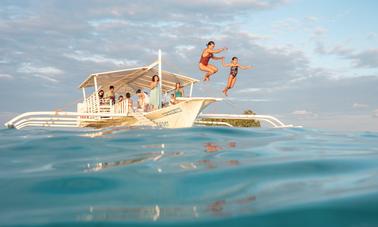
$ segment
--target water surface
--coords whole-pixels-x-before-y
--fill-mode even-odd
[[[188,129],[133,129],[121,128],[98,131],[77,131],[38,129],[13,130],[5,129],[0,130],[0,225],[17,226],[65,225],[70,226],[113,225],[148,226],[152,225],[197,226],[378,226],[378,132],[338,132],[310,129],[246,129],[214,127],[195,127]]]

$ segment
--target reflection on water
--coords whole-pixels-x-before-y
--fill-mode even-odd
[[[223,217],[239,215],[243,213],[250,212],[253,210],[253,202],[256,201],[256,196],[250,195],[251,196],[242,197],[231,200],[231,199],[218,200],[208,204],[200,204],[188,206],[170,206],[154,205],[142,207],[131,206],[109,207],[102,207],[90,206],[84,213],[79,215],[78,220],[88,222],[95,221],[107,221],[144,220],[156,221],[161,220],[191,220],[205,217],[206,218],[219,216],[223,216]]]
[[[220,146],[215,143],[211,142],[206,142],[208,143],[204,143],[205,152],[216,152],[225,150],[226,149]],[[225,148],[236,148],[236,142],[232,141],[227,143],[227,147]]]
[[[87,164],[87,168],[83,171],[86,172],[95,171],[99,171],[111,168],[120,167],[124,166],[123,167],[133,164],[141,163],[147,161],[158,161],[164,157],[174,157],[179,156],[183,154],[182,152],[175,152],[167,153],[163,150],[160,152],[152,153],[142,154],[138,157],[131,159],[122,160],[118,161],[100,162],[95,163],[94,165],[89,163]],[[160,146],[164,148],[164,143]]]

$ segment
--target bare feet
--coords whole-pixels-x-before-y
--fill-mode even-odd
[[[223,92],[225,95],[226,96],[228,96],[228,92],[227,94],[228,90],[229,89],[224,89]]]
[[[208,75],[206,75],[203,80],[204,81],[209,81],[210,80],[210,76]]]
[[[203,81],[208,81],[209,80],[208,77],[204,77]]]

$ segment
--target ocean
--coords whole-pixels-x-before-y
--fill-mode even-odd
[[[250,128],[195,127],[184,129],[128,128],[112,128],[101,130],[59,130],[30,128],[20,130],[0,129],[0,226],[217,226],[333,226],[350,226],[373,227],[378,226],[378,132],[346,132],[301,128],[272,129]]]

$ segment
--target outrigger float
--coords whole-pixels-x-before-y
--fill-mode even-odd
[[[199,80],[186,76],[162,70],[162,65],[161,52],[159,49],[158,60],[148,66],[121,70],[97,73],[92,74],[78,86],[82,89],[83,95],[83,101],[77,104],[77,112],[52,111],[42,112],[27,112],[19,115],[5,123],[5,127],[19,129],[32,126],[37,127],[63,127],[84,128],[86,127],[99,128],[119,126],[147,126],[169,128],[182,128],[191,127],[195,124],[233,126],[225,122],[204,121],[203,119],[242,119],[263,121],[268,123],[274,127],[293,127],[293,125],[286,125],[276,118],[268,115],[244,115],[222,114],[200,114],[209,105],[218,101],[222,101],[222,98],[204,97],[192,97],[193,85],[199,81]],[[149,89],[149,84],[153,75],[158,75],[160,79],[161,95],[174,91],[176,83],[180,82],[181,86],[190,88],[189,96],[185,97],[177,98],[178,104],[166,106],[150,112],[146,112],[136,111],[130,108],[127,100],[113,104],[110,102],[102,103],[98,94],[99,90],[107,88],[112,84],[115,88],[115,92],[119,94],[129,92],[133,95],[139,89]],[[95,89],[88,97],[85,90],[89,88]]]

